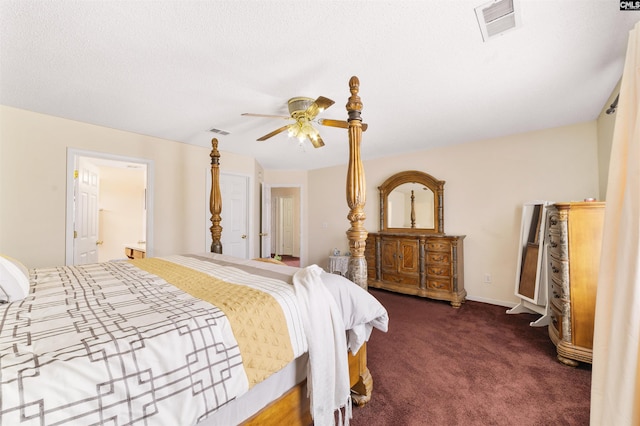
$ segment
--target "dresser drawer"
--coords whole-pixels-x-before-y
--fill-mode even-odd
[[[565,289],[568,287],[563,286],[559,283],[552,279],[551,282],[551,299],[559,308],[564,303],[570,301],[569,294]]]
[[[451,248],[451,244],[447,241],[445,240],[441,241],[437,240],[427,240],[426,244],[428,252],[450,252]]]
[[[560,311],[556,307],[555,305],[551,304],[550,309],[551,320],[550,324],[555,330],[559,338],[562,339],[563,335],[563,317]]]
[[[570,341],[572,333],[571,316],[571,304],[569,300],[560,298],[550,298],[549,311],[552,316],[552,322],[554,327],[559,333],[560,338],[566,341]],[[557,321],[557,324],[553,321]]]
[[[548,231],[552,233],[560,233],[561,227],[561,223],[560,216],[558,212],[558,211],[553,208],[550,208],[550,210],[548,218]]]
[[[452,289],[451,284],[451,280],[441,280],[430,277],[427,277],[427,288],[430,289],[434,290],[451,291]]]
[[[411,276],[403,275],[396,273],[389,273],[382,270],[382,280],[392,283],[416,287],[419,285],[419,280],[418,276]]]
[[[445,252],[428,252],[427,255],[427,263],[431,264],[434,263],[450,264],[451,262],[451,256],[449,251]]]
[[[569,266],[567,260],[560,260],[552,256],[548,256],[550,277],[559,284],[564,287],[569,288]]]
[[[448,265],[442,265],[435,264],[431,265],[427,265],[426,271],[428,276],[446,277],[450,277],[451,275],[451,267]]]
[[[566,234],[558,233],[553,233],[549,232],[549,253],[557,258],[562,259],[568,259],[568,246],[566,236]]]

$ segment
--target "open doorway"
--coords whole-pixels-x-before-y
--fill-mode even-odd
[[[263,184],[261,214],[262,214],[261,247],[262,257],[275,257],[292,266],[301,266],[301,199],[299,186],[275,185]]]
[[[149,160],[117,156],[101,153],[69,149],[67,157],[66,261],[66,265],[70,265],[124,259],[135,253],[136,257],[151,256],[153,249],[153,212],[152,182],[153,162]]]

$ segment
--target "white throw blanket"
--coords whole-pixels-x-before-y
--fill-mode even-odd
[[[352,415],[346,338],[344,322],[332,294],[327,290],[320,277],[323,269],[316,265],[312,265],[299,271],[294,275],[293,280],[296,296],[301,306],[303,324],[309,347],[309,364],[307,370],[307,382],[309,395],[311,402],[311,412],[315,426],[335,425],[335,410],[339,411],[339,423],[348,426]],[[341,409],[345,407],[344,416]]]

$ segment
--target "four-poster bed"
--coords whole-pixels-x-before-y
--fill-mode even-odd
[[[367,268],[365,256],[365,249],[367,234],[364,224],[366,217],[364,210],[366,199],[366,183],[360,148],[363,129],[361,115],[363,105],[359,96],[359,79],[355,76],[350,79],[349,84],[351,94],[346,105],[348,116],[349,157],[346,185],[346,199],[350,210],[347,217],[351,225],[347,232],[351,254],[346,277],[366,290],[367,287]],[[246,424],[292,424],[310,424],[309,402],[306,398],[306,382],[302,382],[277,401],[250,420]],[[212,141],[211,160],[211,168],[212,184],[210,200],[210,208],[212,225],[210,229],[212,238],[211,252],[222,253],[221,239],[222,233],[221,219],[222,205],[220,186],[220,153],[218,149],[218,141],[215,137]],[[349,353],[350,384],[353,392],[352,398],[355,404],[362,406],[370,400],[373,387],[373,379],[367,366],[366,349],[366,342],[355,355]]]
[[[356,404],[365,404],[371,396],[372,380],[367,368],[365,343],[374,327],[387,331],[387,312],[373,296],[346,278],[322,271],[316,264],[303,269],[221,255],[221,199],[219,184],[219,153],[214,139],[211,160],[213,182],[210,200],[213,242],[210,253],[187,254],[28,270],[18,261],[0,255],[0,424],[146,424],[161,425],[190,424],[301,425],[311,423],[307,385],[312,389],[314,419],[321,405],[332,419],[335,411],[344,408],[346,417],[350,412],[349,386]],[[363,227],[364,181],[359,155],[361,129],[357,79],[350,80],[349,119],[350,158],[347,191],[352,226],[347,233],[354,255],[351,276],[366,283],[366,265],[360,261],[366,233]],[[327,390],[345,396],[339,403],[328,395]],[[326,346],[333,353],[328,357],[317,356]],[[333,374],[336,383],[327,387],[322,384]],[[314,380],[314,368],[324,380]]]

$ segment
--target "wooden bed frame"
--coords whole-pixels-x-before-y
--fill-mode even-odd
[[[367,268],[364,253],[367,235],[364,225],[365,215],[364,210],[366,195],[366,187],[364,171],[361,159],[360,148],[362,136],[362,122],[361,117],[362,103],[359,95],[359,79],[354,76],[349,80],[350,94],[346,107],[348,114],[349,158],[346,187],[346,198],[350,210],[348,216],[351,226],[346,233],[349,240],[349,246],[352,254],[349,260],[347,277],[363,288],[367,289]],[[308,425],[312,423],[305,380],[245,422],[244,425],[265,425],[286,424],[290,426],[301,425]],[[212,185],[210,199],[212,245],[210,250],[215,253],[222,253],[221,234],[222,234],[221,219],[222,204],[219,178],[220,154],[218,150],[218,141],[214,137],[212,141],[211,162]],[[349,367],[352,398],[356,405],[361,406],[370,401],[373,385],[372,377],[367,367],[366,342],[355,356],[349,353]]]

